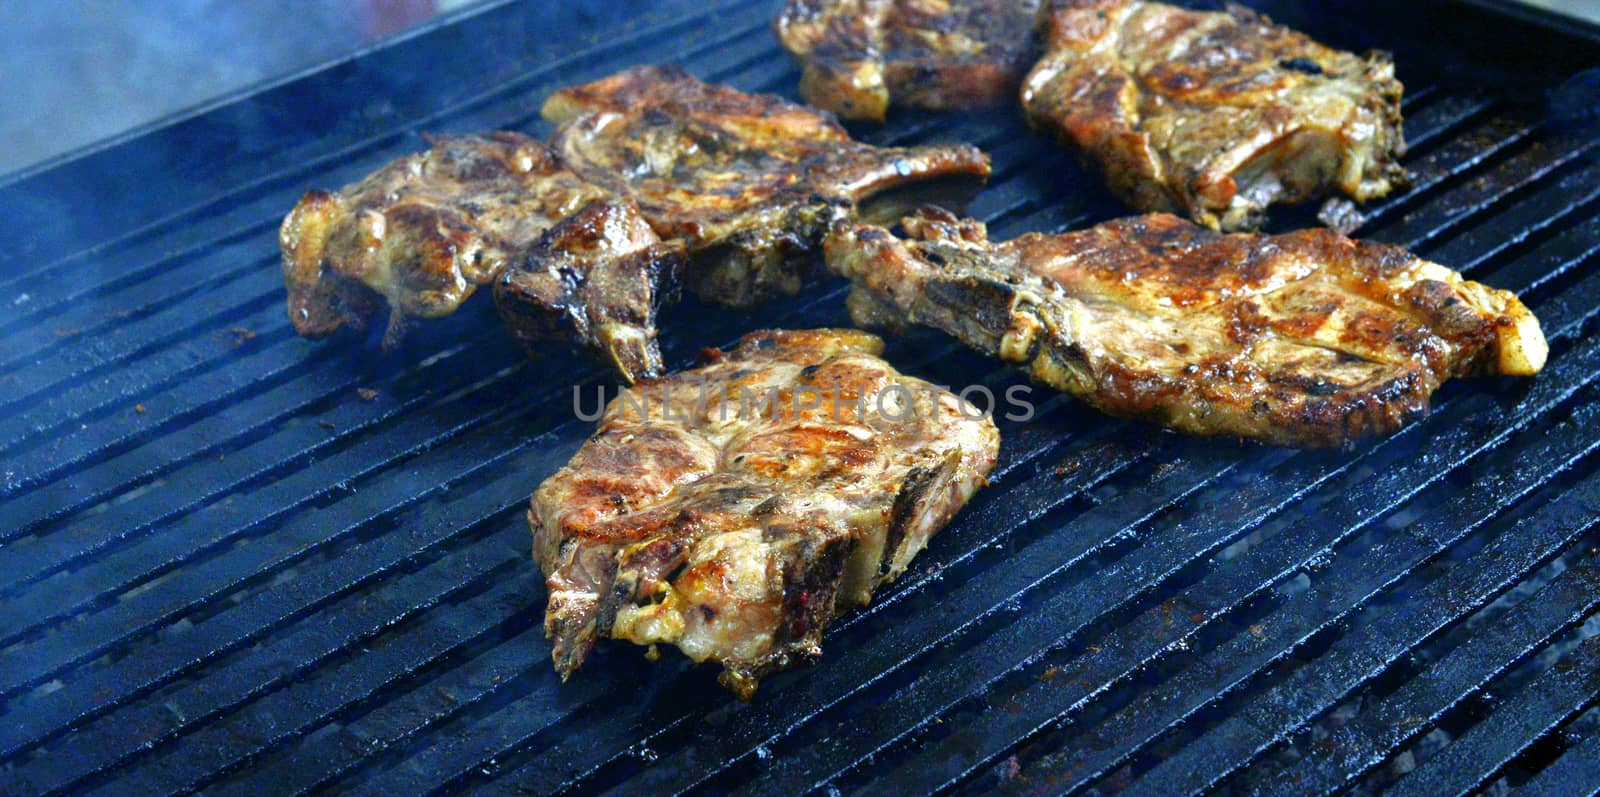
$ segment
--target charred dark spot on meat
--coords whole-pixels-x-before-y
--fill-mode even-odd
[[[1282,68],[1310,75],[1321,75],[1325,72],[1320,65],[1315,61],[1309,58],[1303,57],[1296,57],[1288,59],[1282,60],[1278,63]]]
[[[525,256],[501,274],[494,284],[495,302],[512,335],[532,356],[543,346],[555,340],[591,351],[612,365],[628,383],[654,376],[663,371],[654,320],[662,304],[676,299],[686,260],[680,244],[661,241],[631,202],[595,202],[545,232]]]

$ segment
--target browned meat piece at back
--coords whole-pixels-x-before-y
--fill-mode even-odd
[[[675,67],[646,66],[553,94],[544,107],[545,117],[559,124],[551,143],[561,161],[586,181],[636,200],[644,216],[662,238],[683,240],[691,260],[686,285],[705,299],[741,307],[794,291],[820,272],[819,243],[832,221],[852,215],[860,202],[888,190],[943,178],[982,178],[988,176],[988,158],[970,145],[880,149],[854,141],[830,116],[770,95],[753,95],[699,81]]]
[[[1232,230],[1257,226],[1270,204],[1303,202],[1338,192],[1360,203],[1386,194],[1410,180],[1397,161],[1405,152],[1399,107],[1403,89],[1386,54],[1359,55],[1333,50],[1238,6],[1223,12],[1199,12],[1134,0],[1053,0],[1044,24],[1047,53],[1026,78],[1021,96],[1029,120],[1073,149],[1102,172],[1114,193],[1138,210],[1182,213],[1214,229]],[[1358,218],[1354,214],[1330,212],[1324,218]]]
[[[556,668],[564,678],[581,665],[597,638],[627,639],[641,645],[674,644],[694,661],[722,663],[722,683],[747,698],[764,674],[819,657],[821,634],[834,616],[869,601],[873,588],[895,578],[976,491],[995,464],[999,440],[993,423],[949,393],[900,374],[877,356],[883,343],[871,334],[850,330],[751,332],[730,353],[712,351],[704,367],[636,385],[609,403],[597,430],[567,465],[537,488],[530,514],[535,554],[551,590],[546,619]]]
[[[433,318],[447,315],[527,249],[547,227],[605,194],[563,169],[541,142],[511,131],[430,138],[431,149],[394,160],[358,183],[334,192],[311,190],[284,220],[280,233],[289,315],[298,333],[317,339],[348,325],[360,330],[385,302],[389,308],[388,345],[397,342],[409,317]]]
[[[1019,82],[1033,62],[1036,52],[1034,33],[1040,0],[788,0],[774,24],[782,44],[804,64],[800,93],[807,102],[849,119],[883,121],[889,105],[937,110],[966,110],[1012,104]]]
[[[1446,378],[1474,375],[1530,375],[1541,369],[1548,351],[1537,320],[1513,294],[1465,280],[1459,274],[1392,246],[1354,241],[1328,229],[1313,229],[1275,236],[1219,234],[1167,214],[1132,217],[1061,235],[1029,234],[1000,244],[990,243],[981,223],[929,211],[906,221],[909,241],[874,226],[841,224],[827,241],[829,265],[856,284],[850,300],[853,317],[863,325],[925,324],[952,334],[976,348],[1027,368],[1033,377],[1113,415],[1142,419],[1197,435],[1232,435],[1285,445],[1338,447],[1365,435],[1390,433],[1427,412],[1431,395]]]

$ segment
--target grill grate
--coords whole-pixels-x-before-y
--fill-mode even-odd
[[[1522,291],[1552,339],[1552,360],[1539,379],[1446,386],[1427,421],[1350,453],[1297,452],[1187,439],[1100,417],[1063,397],[1043,395],[1034,421],[1008,425],[994,482],[875,605],[836,622],[821,666],[768,678],[754,702],[741,705],[677,657],[650,666],[629,645],[602,645],[572,684],[558,685],[540,629],[544,599],[521,515],[528,492],[570,455],[589,427],[571,417],[567,386],[541,387],[540,371],[567,373],[591,391],[609,376],[576,360],[526,364],[484,302],[419,331],[394,358],[354,344],[301,342],[282,317],[275,224],[307,184],[339,185],[418,145],[417,130],[541,129],[535,111],[547,90],[642,61],[679,61],[703,78],[788,94],[798,75],[767,33],[772,3],[618,5],[615,21],[530,4],[498,5],[1,186],[0,285],[19,300],[0,305],[0,793],[223,793],[684,790],[739,793],[1118,790],[1300,793],[1328,788],[1458,793],[1503,788],[1562,794],[1600,791],[1600,567],[1599,368],[1600,165],[1592,140],[1549,132],[1537,111],[1448,83],[1452,63],[1401,59],[1415,189],[1372,206],[1363,235],[1405,245],[1491,284]],[[1095,181],[1004,113],[944,117],[911,113],[861,135],[874,143],[970,139],[994,155],[995,179],[970,209],[1003,237],[1106,219],[1121,212]],[[749,314],[675,307],[662,320],[670,363],[752,327],[843,324],[842,287],[834,282]],[[1020,385],[1017,375],[930,333],[890,345],[897,366],[945,384]]]

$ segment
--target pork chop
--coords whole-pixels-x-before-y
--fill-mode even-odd
[[[1100,170],[1116,196],[1141,211],[1182,213],[1213,229],[1232,230],[1256,227],[1270,204],[1303,202],[1337,192],[1362,203],[1410,182],[1398,159],[1405,153],[1400,105],[1403,88],[1386,53],[1359,55],[1332,49],[1237,5],[1224,12],[1200,12],[1139,0],[1052,0],[1043,24],[1046,53],[1023,82],[1022,100],[1028,118]],[[1330,212],[1324,218],[1359,219],[1355,214]]]
[[[1025,366],[1033,377],[1112,415],[1142,419],[1196,435],[1233,435],[1283,445],[1338,446],[1367,435],[1391,432],[1428,412],[1430,395],[1447,379],[1460,376],[1533,375],[1543,366],[1548,350],[1537,319],[1513,294],[1482,285],[1394,246],[1352,240],[1328,229],[1312,229],[1281,235],[1219,234],[1168,214],[1133,217],[1062,235],[1030,234],[998,244],[989,241],[982,223],[931,210],[905,220],[906,241],[879,227],[841,223],[826,242],[829,266],[855,283],[849,305],[858,325],[892,327],[909,322],[936,327],[991,355]]]
[[[765,674],[819,657],[821,634],[835,615],[868,602],[875,587],[894,579],[983,483],[997,457],[998,437],[993,422],[945,391],[898,373],[878,356],[882,340],[855,329],[751,332],[728,353],[712,350],[704,367],[641,383],[609,402],[598,428],[568,464],[537,488],[529,514],[535,554],[550,587],[545,631],[553,640],[553,663],[564,679],[582,664],[597,638],[611,637],[643,645],[674,644],[694,661],[722,663],[721,683],[747,699]]]
[[[947,178],[985,178],[989,170],[987,157],[970,145],[879,148],[854,141],[831,116],[772,95],[755,95],[701,82],[676,67],[644,66],[553,94],[543,108],[544,117],[559,124],[551,143],[563,163],[588,182],[637,201],[644,216],[663,239],[683,240],[691,260],[685,285],[704,299],[742,307],[795,291],[820,272],[820,242],[832,221],[854,215],[860,202],[891,189]]]

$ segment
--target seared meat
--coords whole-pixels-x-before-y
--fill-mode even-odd
[[[873,588],[894,579],[983,483],[997,456],[998,436],[993,423],[952,395],[899,373],[879,358],[880,339],[854,330],[751,332],[729,353],[713,351],[700,369],[641,383],[609,403],[598,429],[567,465],[537,488],[530,514],[536,556],[550,591],[546,622],[556,668],[564,678],[581,665],[597,637],[626,639],[642,645],[674,644],[696,662],[721,662],[723,684],[747,699],[763,675],[820,656],[820,635],[835,615],[868,602]]]
[[[705,299],[742,307],[782,293],[793,293],[821,268],[817,251],[830,222],[853,213],[859,201],[892,188],[947,177],[987,177],[987,157],[970,145],[880,149],[853,141],[831,117],[771,95],[752,95],[702,82],[673,67],[640,67],[554,94],[543,107],[545,117],[560,124],[551,141],[561,160],[587,181],[636,200],[649,223],[663,238],[683,240],[691,258],[686,285]]]
[[[527,255],[502,272],[494,285],[495,302],[511,333],[534,356],[546,341],[561,341],[597,352],[629,382],[661,374],[662,364],[656,337],[656,312],[664,301],[676,300],[681,269],[684,261],[681,242],[663,243],[643,219],[633,202],[627,200],[594,202],[545,232]]]
[[[1302,202],[1337,191],[1364,203],[1410,181],[1396,159],[1405,153],[1399,105],[1403,89],[1386,54],[1360,55],[1333,50],[1239,6],[1211,14],[1134,0],[1053,0],[1044,24],[1047,52],[1024,81],[1022,99],[1029,120],[1074,149],[1103,172],[1113,192],[1139,210],[1183,213],[1214,229],[1232,230],[1256,226],[1269,204]]]
[[[774,24],[780,41],[805,65],[799,92],[807,102],[847,118],[882,121],[889,104],[937,110],[964,110],[1012,103],[1018,84],[1035,57],[1034,31],[1040,0],[788,0]]]
[[[323,337],[346,325],[362,329],[383,301],[390,307],[386,345],[398,343],[408,317],[446,316],[535,241],[545,228],[605,194],[561,167],[541,143],[518,133],[502,131],[476,135],[429,138],[430,150],[394,160],[360,182],[335,192],[310,190],[284,220],[280,233],[289,315],[298,333],[308,337]]]
[[[954,335],[973,347],[1027,367],[1034,378],[1114,415],[1147,420],[1197,435],[1235,435],[1283,445],[1338,446],[1365,435],[1391,432],[1428,411],[1430,394],[1447,378],[1474,375],[1530,375],[1541,369],[1548,351],[1537,320],[1513,294],[1478,284],[1396,247],[1352,240],[1322,228],[1275,236],[1219,234],[1167,214],[1133,217],[1062,235],[1029,234],[997,245],[988,241],[982,224],[934,210],[904,221],[911,240],[900,240],[879,227],[844,224],[827,241],[828,264],[855,283],[849,305],[860,325],[926,324]]]

